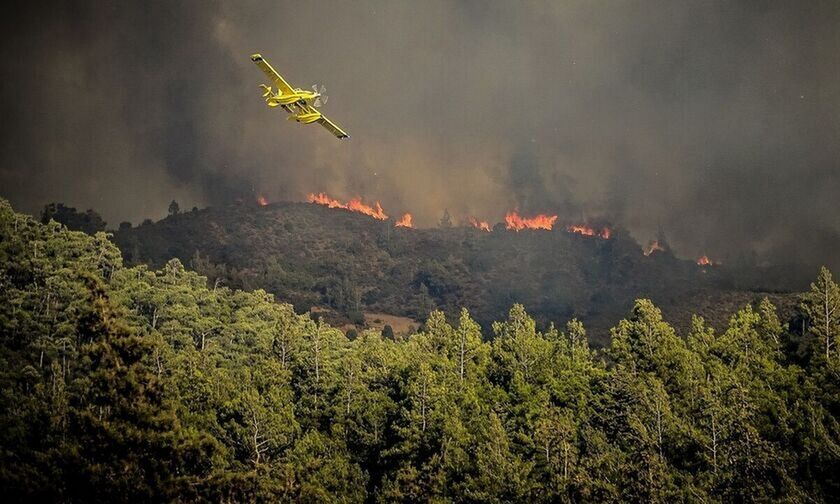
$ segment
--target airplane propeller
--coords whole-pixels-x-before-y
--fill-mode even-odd
[[[315,107],[319,107],[327,103],[329,97],[325,93],[327,88],[323,85],[320,86],[320,92],[318,89],[318,83],[312,86],[313,91],[319,95],[315,100],[313,104]]]

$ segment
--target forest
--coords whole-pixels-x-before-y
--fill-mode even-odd
[[[5,502],[553,502],[837,502],[840,491],[840,289],[826,268],[816,273],[812,286],[798,297],[793,316],[782,318],[768,299],[738,307],[720,331],[695,316],[686,330],[676,330],[649,299],[639,299],[610,330],[610,342],[603,348],[590,348],[585,327],[577,318],[542,327],[520,303],[483,330],[466,308],[454,318],[434,309],[416,333],[405,336],[362,330],[353,338],[261,289],[238,290],[210,281],[172,258],[159,269],[141,264],[129,266],[107,233],[86,234],[15,212],[9,203],[0,199],[0,489]]]
[[[723,330],[731,314],[746,303],[768,296],[786,317],[797,300],[789,294],[807,287],[815,271],[790,275],[802,267],[759,266],[747,255],[703,266],[671,249],[664,234],[658,237],[659,250],[648,252],[624,229],[614,226],[608,239],[569,232],[563,224],[551,230],[510,230],[501,222],[487,232],[464,222],[453,222],[446,212],[438,225],[425,228],[398,228],[392,220],[380,221],[360,213],[308,203],[284,201],[260,205],[251,201],[179,212],[174,200],[167,217],[156,222],[149,220],[135,226],[121,222],[113,237],[127,265],[145,264],[159,269],[174,257],[212,283],[245,290],[265,289],[303,313],[314,306],[331,325],[359,324],[365,311],[401,315],[421,324],[435,308],[456,319],[464,307],[483,328],[485,337],[492,336],[492,322],[506,317],[512,304],[523,304],[542,330],[550,323],[577,318],[586,324],[591,344],[599,348],[609,343],[609,329],[632,308],[635,298],[652,299],[674,325],[684,332],[691,326],[691,315],[700,311],[710,326]],[[58,204],[45,207],[41,221],[52,219],[91,234],[106,227],[92,210],[82,213]],[[92,228],[91,222],[100,222],[100,229]]]

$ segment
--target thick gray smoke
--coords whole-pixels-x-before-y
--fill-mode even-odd
[[[109,223],[162,216],[172,198],[184,207],[223,204],[238,198],[303,199],[309,191],[325,191],[337,197],[379,199],[390,215],[411,211],[420,225],[433,225],[446,207],[456,219],[472,215],[498,222],[507,210],[559,213],[564,220],[609,219],[644,242],[662,228],[679,254],[733,261],[744,256],[760,262],[840,266],[840,2],[674,2],[669,0],[636,2],[397,2],[387,0],[370,2],[41,2],[3,16],[2,97],[3,123],[0,194],[30,213],[53,200],[100,211]],[[287,124],[284,113],[264,107],[257,85],[266,81],[248,57],[259,51],[296,86],[326,83],[331,100],[323,110],[353,136],[341,143],[320,128]]]

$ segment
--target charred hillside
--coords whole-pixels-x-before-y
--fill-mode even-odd
[[[465,306],[483,326],[503,317],[513,303],[523,303],[541,324],[564,322],[574,316],[584,321],[596,341],[606,342],[609,327],[630,309],[635,298],[648,297],[658,304],[679,325],[689,324],[691,312],[683,308],[698,300],[712,300],[701,313],[714,325],[723,325],[734,309],[759,297],[758,288],[724,266],[699,266],[693,261],[679,259],[668,249],[644,255],[639,244],[621,229],[611,231],[608,239],[568,232],[564,229],[511,231],[498,224],[490,232],[467,226],[426,229],[395,227],[392,219],[380,221],[358,213],[306,203],[278,203],[262,206],[244,204],[179,213],[155,223],[120,228],[113,236],[128,262],[159,266],[175,256],[208,278],[211,283],[246,289],[262,288],[295,305],[298,311],[327,307],[339,318],[361,324],[363,312],[369,311],[406,316],[421,321],[436,307],[452,315]],[[783,310],[788,304],[786,294],[772,294],[773,299]]]

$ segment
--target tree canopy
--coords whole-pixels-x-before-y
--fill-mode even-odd
[[[727,330],[717,333],[696,316],[686,334],[677,333],[651,301],[642,298],[612,330],[612,342],[602,353],[592,350],[579,320],[541,330],[521,304],[512,305],[506,318],[494,323],[489,341],[466,309],[453,319],[432,307],[421,332],[404,338],[365,329],[351,339],[339,330],[295,311],[264,290],[233,290],[190,271],[175,258],[156,271],[146,266],[125,267],[120,252],[102,231],[89,236],[49,220],[44,224],[16,212],[0,199],[0,491],[7,501],[114,502],[204,501],[369,502],[623,502],[836,501],[840,493],[840,359],[838,355],[840,295],[828,269],[821,272],[810,291],[803,294],[796,324],[780,319],[769,300],[747,305],[732,315]]]

